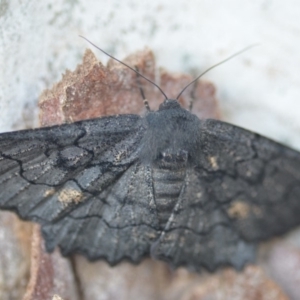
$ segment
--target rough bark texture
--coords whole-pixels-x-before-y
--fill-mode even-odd
[[[62,257],[58,250],[55,251],[51,254],[47,253],[44,246],[44,242],[41,236],[40,227],[39,225],[34,225],[32,237],[31,269],[30,270],[31,275],[23,300],[35,300],[50,299],[55,294],[59,294],[66,300],[79,300],[78,290],[76,284],[70,260]]]
[[[90,50],[86,50],[82,64],[78,66],[74,72],[66,71],[61,81],[50,90],[46,90],[42,95],[40,99],[40,118],[42,126],[58,124],[65,122],[72,122],[80,120],[93,118],[101,116],[131,113],[131,114],[137,114],[141,113],[145,110],[139,86],[143,89],[146,97],[152,110],[157,110],[158,106],[162,103],[164,96],[159,92],[157,88],[137,75],[132,71],[126,67],[116,62],[111,60],[106,67],[98,61],[94,55]],[[159,84],[169,98],[173,98],[177,96],[184,86],[189,83],[193,78],[189,75],[177,74],[173,75],[163,70],[159,73],[156,72],[155,62],[153,53],[149,50],[144,50],[128,57],[124,62],[138,69],[143,75]],[[195,113],[200,118],[217,118],[220,116],[215,97],[215,87],[210,83],[201,81],[195,88],[188,91],[180,98],[180,102],[187,108],[191,99],[196,99],[194,106]]]

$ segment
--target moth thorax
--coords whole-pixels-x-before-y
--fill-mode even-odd
[[[180,149],[178,150],[168,149],[166,150],[161,152],[158,158],[157,163],[160,168],[163,168],[173,170],[185,168],[187,164],[188,160],[188,152],[185,150]]]

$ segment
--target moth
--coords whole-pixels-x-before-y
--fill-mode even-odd
[[[165,98],[157,111],[148,110],[144,116],[134,115],[116,115],[55,126],[0,134],[0,208],[14,211],[23,219],[40,223],[45,241],[46,248],[50,253],[58,245],[64,256],[79,252],[91,260],[104,259],[113,266],[124,259],[137,263],[147,256],[166,261],[175,267],[182,266],[198,271],[204,268],[210,271],[228,265],[238,269],[255,260],[255,249],[258,242],[284,233],[300,224],[300,153],[252,132],[218,120],[201,120],[189,111],[181,107],[177,99],[188,86],[174,99]]]

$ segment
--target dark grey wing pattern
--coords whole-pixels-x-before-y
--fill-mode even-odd
[[[84,254],[91,260],[101,258],[105,258],[109,263],[113,265],[126,258],[134,262],[139,262],[144,256],[149,255],[150,245],[157,239],[158,233],[158,223],[155,211],[155,205],[151,182],[151,172],[150,167],[137,163],[132,165],[112,184],[104,191],[98,195],[92,197],[77,207],[69,213],[67,212],[52,223],[43,227],[43,231],[46,241],[48,249],[52,249],[55,245],[59,244],[64,255],[74,252],[78,252]]]
[[[43,233],[47,238],[47,250],[52,250],[57,244],[61,245],[64,255],[74,251],[85,252],[91,259],[106,254],[113,256],[109,260],[113,263],[121,254],[112,255],[112,251],[120,251],[112,245],[105,245],[104,240],[101,235],[105,236],[110,243],[117,243],[117,236],[120,232],[121,226],[125,227],[122,232],[130,240],[137,237],[131,237],[132,231],[140,231],[133,226],[144,223],[148,226],[149,220],[134,220],[134,211],[140,209],[135,206],[139,192],[134,198],[132,189],[138,189],[132,185],[126,186],[133,180],[142,180],[141,168],[137,163],[137,154],[143,134],[145,129],[141,117],[134,115],[124,115],[90,120],[48,128],[0,134],[0,208],[14,210],[24,219],[36,221],[42,224]],[[123,251],[134,260],[138,260],[140,255],[144,255],[145,250],[141,245],[142,249]],[[120,215],[115,214],[127,209],[131,212],[132,217],[126,220]],[[146,198],[142,198],[141,203],[145,205]],[[101,245],[102,252],[95,249]],[[113,233],[109,226],[116,227]],[[149,241],[145,236],[145,244]],[[89,245],[94,241],[93,247]],[[129,190],[124,194],[125,189]],[[127,204],[131,201],[132,205]]]
[[[212,197],[212,191],[209,185],[197,170],[191,168],[187,170],[184,184],[177,202],[171,215],[161,235],[152,248],[152,254],[154,257],[168,261],[175,267],[181,266],[185,266],[192,270],[199,271],[204,268],[210,271],[214,271],[221,266],[233,266],[237,269],[241,269],[247,262],[252,262],[255,257],[255,246],[243,240],[237,231],[232,226],[231,221],[216,198]]]
[[[215,120],[202,121],[201,134],[201,146],[196,162],[188,169],[182,191],[166,226],[159,239],[152,247],[152,253],[155,257],[168,260],[175,266],[183,265],[198,270],[203,267],[212,271],[223,265],[231,265],[238,269],[242,268],[246,263],[254,260],[255,243],[276,235],[283,234],[300,223],[300,162],[299,153],[251,132],[229,124]]]
[[[244,240],[251,242],[257,242],[272,236],[284,233],[300,223],[300,160],[299,153],[263,137],[232,125],[214,120],[203,121],[202,134],[203,149],[199,163],[195,169],[200,179],[205,182],[206,187],[210,192],[210,197],[216,201],[229,218],[233,227]]]

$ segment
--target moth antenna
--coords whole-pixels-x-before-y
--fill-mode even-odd
[[[191,112],[193,108],[193,105],[196,99],[195,98],[195,92],[197,89],[198,85],[198,81],[197,80],[193,86],[192,90],[190,94],[191,99],[189,105],[189,111]]]
[[[142,96],[144,105],[147,111],[151,111],[148,100],[146,99],[144,91],[141,85],[141,83],[139,79],[139,75],[137,73],[137,79],[138,85],[141,95]],[[139,70],[137,66],[136,65],[135,68],[138,72]]]
[[[183,88],[183,89],[178,95],[176,98],[177,101],[179,98],[186,89],[200,78],[205,74],[216,67],[226,62],[248,50],[259,45],[260,44],[253,44],[239,51],[225,59],[218,63],[210,67],[202,73],[187,85]]]
[[[96,48],[111,58],[127,67],[140,76],[152,84],[159,89],[160,92],[164,95],[165,99],[169,99],[168,98],[161,88],[155,83],[143,75],[133,68],[129,66],[129,65],[114,57],[108,53],[97,46],[89,40],[83,36],[80,35],[78,36],[84,39]]]

